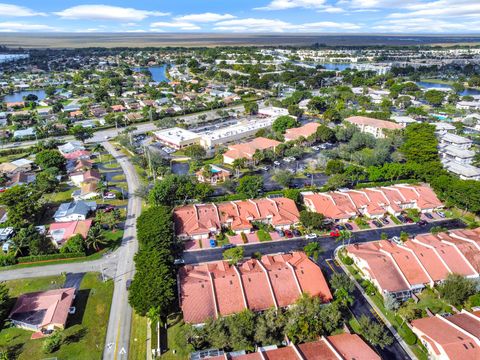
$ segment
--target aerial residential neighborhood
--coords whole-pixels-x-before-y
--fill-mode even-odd
[[[248,360],[480,360],[480,29],[477,20],[480,10],[475,1],[427,0],[406,1],[266,0],[239,2],[190,1],[121,3],[117,0],[94,3],[81,1],[36,3],[9,1],[0,5],[0,359],[131,360]]]

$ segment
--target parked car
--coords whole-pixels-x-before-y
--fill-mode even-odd
[[[295,229],[292,230],[293,235],[297,237],[301,236],[301,234],[299,230]]]
[[[222,247],[222,249],[228,249],[236,247],[236,245],[234,244],[224,244]]]
[[[380,221],[386,225],[388,225],[390,223],[388,219],[386,218],[380,218]]]
[[[430,213],[424,213],[424,216],[428,218],[429,219],[433,219],[433,215]]]
[[[353,226],[351,224],[347,223],[344,224],[344,225],[347,230],[353,230]]]
[[[175,259],[174,261],[174,265],[181,265],[185,263],[186,262],[182,259]]]
[[[391,241],[397,244],[402,244],[402,243],[401,239],[397,236],[395,236],[391,238]]]
[[[334,228],[338,230],[345,230],[345,227],[341,225],[335,225],[335,227]]]
[[[289,230],[285,230],[284,232],[286,237],[288,238],[292,238],[293,237],[293,233]]]
[[[411,217],[405,216],[405,219],[407,223],[413,223],[414,222],[413,219],[409,218]]]
[[[284,160],[283,161],[288,163],[292,162],[291,158],[287,157],[282,159]]]
[[[317,235],[313,233],[305,235],[305,238],[310,240],[311,239],[316,239],[317,237]]]
[[[407,222],[406,218],[402,215],[398,215],[397,218],[400,222],[404,223],[408,223]]]
[[[382,228],[383,226],[381,222],[377,220],[373,220],[372,223],[378,228]]]
[[[210,239],[209,242],[211,248],[215,248],[216,246],[216,240],[212,239]]]
[[[279,166],[282,164],[278,161],[275,161],[273,162],[275,166]]]
[[[132,279],[127,279],[126,282],[126,290],[128,291],[131,285],[132,281]]]
[[[112,211],[115,210],[115,206],[111,205],[108,206],[103,209],[103,212],[107,213]]]
[[[277,232],[280,237],[284,237],[285,235],[284,231],[280,230],[277,230]]]
[[[419,220],[417,223],[417,225],[422,226],[423,226],[427,225],[427,221],[423,220]]]
[[[336,230],[332,230],[330,233],[330,236],[333,237],[339,237],[340,235],[340,233],[338,229],[334,229]]]
[[[70,307],[68,311],[69,314],[75,314],[76,310],[76,307],[72,306],[74,307]]]
[[[110,192],[106,192],[103,197],[105,199],[115,199],[116,197],[116,195],[114,193]]]
[[[437,213],[441,218],[445,218],[446,217],[445,213],[441,211],[437,211]]]
[[[316,151],[319,151],[321,149],[317,146],[313,146],[312,149]]]

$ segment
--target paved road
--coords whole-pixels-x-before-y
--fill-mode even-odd
[[[381,239],[381,233],[386,233],[388,237],[399,236],[402,231],[415,235],[426,233],[434,226],[441,226],[449,229],[466,227],[460,220],[445,219],[432,222],[424,226],[420,226],[416,224],[412,224],[386,228],[366,230],[353,233],[351,243],[356,243],[373,241]],[[282,252],[288,252],[302,249],[310,241],[301,237],[290,239],[250,244],[244,246],[244,253],[246,257],[252,256],[255,252],[259,252],[263,254],[268,254]],[[183,259],[186,264],[191,264],[218,260],[222,259],[223,250],[220,248],[204,249],[196,251],[188,251],[183,253]],[[322,237],[315,240],[320,243],[324,251],[323,258],[333,258],[334,249],[339,246],[339,243],[334,241],[331,237]]]
[[[134,269],[133,257],[137,250],[138,246],[136,235],[136,221],[142,210],[142,200],[134,195],[135,190],[140,186],[140,181],[134,167],[127,157],[121,153],[116,151],[112,145],[107,142],[101,143],[107,151],[115,157],[121,166],[125,174],[129,192],[129,197],[127,211],[127,218],[125,224],[125,230],[121,247],[117,250],[116,254],[118,261],[116,272],[114,279],[115,284],[114,289],[108,326],[107,330],[106,343],[103,359],[128,359],[129,343],[131,326],[132,310],[128,302],[128,292],[126,288],[127,280],[133,279]]]

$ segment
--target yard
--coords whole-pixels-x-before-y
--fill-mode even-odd
[[[10,358],[27,359],[31,360],[44,358],[73,359],[101,359],[103,351],[106,331],[110,309],[111,298],[113,293],[113,281],[102,283],[98,273],[87,273],[82,281],[74,302],[77,309],[75,314],[70,316],[64,334],[65,339],[59,350],[51,354],[43,354],[42,349],[43,339],[30,340],[32,332],[13,327],[3,329],[0,333],[0,348],[8,351]],[[22,293],[27,292],[46,290],[63,286],[64,276],[59,276],[12,281],[6,282],[14,297]]]

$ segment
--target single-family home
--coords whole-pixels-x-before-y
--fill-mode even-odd
[[[202,169],[198,170],[195,174],[199,182],[205,183],[209,183],[213,185],[223,182],[231,177],[231,171],[227,170],[216,165],[211,165],[206,169]]]
[[[101,176],[100,172],[96,169],[88,169],[90,170],[70,173],[69,177],[70,181],[78,187],[79,187],[83,184],[95,182],[93,183],[99,183],[97,182],[101,181]]]
[[[35,137],[36,133],[35,128],[31,127],[29,128],[28,128],[20,130],[15,130],[13,134],[13,138],[21,139],[31,137]]]
[[[88,219],[86,220],[75,221],[59,222],[53,223],[49,226],[48,235],[56,247],[60,247],[69,239],[75,235],[79,234],[85,239],[87,236],[92,223],[92,219]]]
[[[67,154],[74,153],[72,152],[78,151],[85,150],[85,148],[82,142],[78,141],[72,141],[68,142],[63,145],[58,146],[58,150],[59,150],[61,154],[65,156]]]
[[[62,203],[54,214],[54,218],[56,222],[63,222],[84,220],[88,217],[89,213],[90,213],[96,210],[97,206],[95,201],[88,201],[90,202],[82,201],[76,201],[68,203]]]

